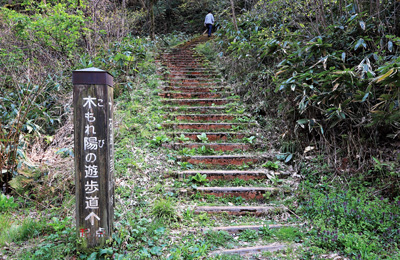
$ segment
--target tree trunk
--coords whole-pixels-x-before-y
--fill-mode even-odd
[[[149,13],[150,11],[150,35],[152,40],[156,39],[155,38],[155,24],[154,7],[155,3],[156,5],[157,0],[150,0]]]
[[[234,26],[236,31],[238,31],[237,20],[236,21],[235,9],[234,0],[230,0],[231,4],[232,12],[232,18]]]
[[[343,6],[342,1],[344,0],[340,0],[338,1],[339,5],[339,16],[342,17],[342,13],[343,9],[342,4]]]
[[[377,0],[376,3],[376,11],[378,19],[380,19],[380,0]]]
[[[147,9],[146,5],[144,1],[145,0],[140,0],[140,1],[142,5],[142,7],[145,11]]]

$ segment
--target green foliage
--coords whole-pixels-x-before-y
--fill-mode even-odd
[[[155,136],[151,141],[150,139],[150,143],[153,147],[160,146],[164,143],[169,142],[172,140],[164,134],[161,135],[157,136]]]
[[[260,228],[259,232],[260,236],[264,239],[269,239],[273,233],[271,229],[270,230],[269,225],[265,225],[267,226],[262,226],[264,227]]]
[[[93,65],[104,69],[111,73],[115,77],[120,77],[125,78],[118,83],[123,86],[118,87],[117,92],[120,92],[133,89],[129,84],[131,77],[137,74],[147,74],[147,72],[153,71],[153,67],[148,66],[150,61],[151,63],[152,57],[149,53],[149,48],[153,46],[153,43],[141,38],[130,37],[128,36],[119,41],[113,42],[108,48],[100,49],[100,53],[96,56],[94,60],[84,55],[81,59],[81,66],[85,67]],[[149,82],[150,86],[156,87],[157,82],[154,81],[153,78],[149,78]],[[130,75],[127,79],[122,76],[124,76]]]
[[[184,260],[189,259],[187,260],[201,259],[201,258],[206,256],[209,248],[209,246],[205,241],[196,239],[197,238],[192,237],[188,236],[190,237],[184,237],[184,239],[188,242],[179,244],[178,245],[171,248],[170,252],[170,256],[167,257],[168,260]]]
[[[277,162],[268,161],[262,165],[263,167],[273,170],[278,170],[279,168],[279,162],[275,161]]]
[[[17,170],[19,170],[24,166],[32,167],[32,164],[26,156],[25,152],[31,137],[39,137],[41,132],[45,131],[52,133],[59,124],[59,118],[54,118],[48,110],[55,102],[55,97],[50,93],[59,90],[59,84],[55,82],[50,78],[40,85],[29,83],[19,83],[12,91],[6,87],[0,89],[0,125],[2,130],[0,132],[0,169],[6,169],[14,175],[18,174]],[[3,84],[8,85],[6,76]]]
[[[195,200],[199,200],[203,202],[212,203],[216,203],[216,202],[224,204],[233,204],[237,206],[242,205],[247,200],[240,196],[234,197],[236,196],[231,196],[221,197],[213,195],[207,194],[203,194],[199,192],[196,192],[190,197]],[[208,218],[205,219],[208,221]],[[196,188],[196,186],[193,187]]]
[[[283,162],[287,163],[291,161],[293,157],[293,153],[285,152],[287,153],[280,153],[276,155],[276,158],[281,161],[285,161]]]
[[[245,143],[253,144],[255,140],[256,137],[255,136],[252,136],[248,137],[244,137],[243,140]]]
[[[245,258],[239,255],[218,255],[209,259],[212,260],[242,260]]]
[[[304,235],[301,230],[300,231],[298,227],[281,227],[273,232],[274,236],[275,237],[279,240],[284,241],[292,241],[297,243],[302,242],[302,237],[303,239]]]
[[[119,254],[114,252],[113,248],[107,248],[103,249],[98,249],[100,250],[89,255],[87,259],[95,260],[100,259],[102,260],[109,259],[112,257],[115,259],[126,259],[128,258],[124,258],[123,255]]]
[[[197,148],[196,149],[196,153],[203,155],[212,155],[216,154],[215,150],[211,148],[207,148],[207,147],[203,145]]]
[[[185,32],[175,31],[174,32],[164,35],[160,35],[158,40],[160,45],[164,47],[174,47],[187,41],[190,39],[190,35],[186,34]]]
[[[60,154],[62,158],[72,157],[74,156],[73,151],[71,148],[62,148],[56,152],[56,154]]]
[[[41,13],[37,13],[31,16],[19,13],[15,11],[4,8],[1,10],[7,24],[14,26],[12,27],[18,37],[22,40],[31,41],[42,46],[64,54],[71,58],[79,45],[79,40],[85,37],[85,34],[90,30],[84,26],[86,21],[81,10],[77,10],[75,14],[68,13],[67,8],[65,4],[59,3],[51,7],[45,6],[41,6],[42,12],[47,13],[44,15]]]
[[[193,167],[193,165],[191,163],[187,162],[178,162],[178,164],[182,170],[186,170],[194,168]]]
[[[56,257],[61,257],[66,256],[72,253],[76,250],[76,232],[75,228],[71,227],[71,218],[67,218],[60,220],[57,218],[53,218],[50,226],[56,231],[46,237],[45,241],[39,245],[40,246],[31,253],[33,253],[30,257],[34,256],[35,259],[53,259]],[[55,243],[60,240],[65,243],[59,244]]]
[[[244,241],[246,242],[250,242],[258,239],[258,231],[256,230],[247,229],[243,231],[239,234],[239,239]]]
[[[201,142],[206,143],[207,143],[209,139],[208,138],[206,134],[205,133],[201,133],[203,134],[197,135],[197,137]]]
[[[185,156],[190,156],[196,154],[207,155],[211,155],[216,154],[216,152],[215,150],[211,148],[207,148],[207,147],[203,145],[204,146],[197,147],[199,148],[194,148],[190,149],[185,147],[178,151],[178,154]]]
[[[398,137],[398,122],[400,114],[400,108],[398,103],[399,89],[395,86],[399,84],[400,47],[398,38],[393,32],[391,23],[385,17],[391,17],[392,13],[387,11],[394,7],[391,1],[379,7],[383,11],[380,19],[369,13],[370,8],[367,2],[350,1],[347,7],[328,1],[330,4],[309,3],[314,8],[308,9],[298,1],[259,1],[254,9],[238,18],[238,31],[228,21],[221,23],[218,42],[223,60],[229,60],[227,68],[232,81],[239,82],[237,92],[242,94],[246,100],[254,106],[256,112],[280,116],[288,122],[282,130],[286,137],[298,137],[301,133],[301,145],[308,146],[313,137],[323,138],[328,147],[337,142],[337,136],[352,131],[357,124],[357,131],[351,134],[353,139],[342,142],[352,147],[345,155],[355,161],[364,160],[353,151],[360,150],[361,145],[374,145],[377,141]],[[285,161],[291,161],[293,152],[286,151]],[[312,16],[318,21],[305,19]],[[328,11],[328,6],[336,7]]]
[[[193,183],[198,183],[200,184],[208,182],[207,177],[207,175],[205,174],[196,173],[196,175],[190,177],[190,181],[195,182]]]
[[[230,242],[232,239],[232,237],[228,232],[224,231],[214,231],[210,230],[206,232],[207,241],[211,246],[216,248],[219,247],[226,247],[229,241]]]
[[[184,136],[186,135],[182,134],[178,137],[176,137],[176,139],[182,142],[185,142],[190,140],[190,138]]]
[[[45,4],[39,1],[23,1],[23,5],[5,5],[10,8],[0,8],[0,20],[3,25],[0,29],[1,38],[0,43],[0,75],[0,110],[0,168],[15,176],[19,174],[19,170],[24,166],[33,167],[25,153],[25,149],[34,142],[40,143],[44,138],[49,146],[53,140],[52,136],[61,125],[66,122],[71,111],[70,99],[71,81],[70,74],[72,70],[96,66],[109,71],[118,83],[114,88],[116,96],[127,90],[132,89],[132,80],[134,75],[138,73],[146,73],[154,68],[145,59],[151,60],[148,47],[154,44],[136,37],[122,38],[126,35],[123,27],[119,28],[117,40],[114,33],[101,30],[111,22],[115,25],[119,23],[118,12],[110,12],[110,8],[115,9],[117,5],[109,6],[108,2],[103,2],[94,9],[91,2],[67,0],[65,1],[49,1]],[[103,21],[93,20],[92,9],[96,12],[95,16],[101,16]],[[106,8],[108,13],[101,14]],[[156,78],[149,83],[155,84]],[[114,20],[108,16],[112,13]],[[15,10],[10,10],[16,6]]]
[[[307,190],[309,198],[308,202],[304,202],[301,211],[305,216],[313,221],[314,227],[312,234],[312,240],[317,246],[331,250],[340,250],[350,256],[356,256],[361,255],[361,259],[375,259],[379,254],[381,257],[388,256],[388,253],[396,249],[395,245],[399,243],[400,235],[397,224],[400,214],[398,204],[400,204],[399,197],[392,202],[382,197],[379,198],[369,195],[368,190],[360,186],[351,187],[347,191],[336,186],[326,190],[313,188],[311,184],[306,183],[302,186]]]
[[[215,49],[213,49],[213,44],[212,46],[209,42],[205,42],[207,43],[199,44],[197,45],[195,49],[197,52],[205,56],[205,58],[209,61],[213,61],[216,59],[217,55],[217,53]]]
[[[245,186],[246,181],[237,177],[232,181],[232,185],[237,187],[244,186]],[[253,181],[249,180],[250,183],[253,183],[251,182]]]
[[[171,198],[167,198],[169,199],[159,199],[155,201],[152,210],[152,215],[157,218],[161,219],[167,222],[169,222],[177,220],[175,205]]]
[[[195,153],[195,149],[191,149],[184,147],[186,148],[183,148],[180,150],[178,152],[179,155],[187,156],[194,155]]]
[[[230,7],[230,2],[227,0],[218,1],[206,0],[199,1],[177,0],[172,0],[170,1],[155,1],[153,9],[155,17],[155,28],[158,34],[171,33],[180,36],[184,31],[188,34],[200,34],[205,31],[204,22],[204,18],[207,13],[207,9],[212,9],[214,14],[219,21],[229,17],[229,13],[226,8]],[[143,7],[135,1],[130,3],[137,6],[133,9],[137,9],[136,14],[140,14],[148,12],[147,8],[141,9]],[[147,35],[150,30],[148,22],[142,25],[143,26],[136,30],[140,33]],[[245,8],[248,9],[251,5],[247,2],[255,2],[253,1],[240,1],[238,4],[238,11]],[[164,40],[168,43],[172,42],[168,38]],[[145,18],[143,14],[142,23]]]
[[[38,222],[28,218],[18,225],[15,225],[16,223],[10,225],[6,225],[6,226],[1,233],[0,238],[0,244],[5,245],[3,244],[8,243],[27,240],[31,238],[39,236],[43,231],[47,229],[46,224],[46,222],[42,221]]]
[[[7,197],[6,195],[2,194],[0,194],[0,212],[4,212],[17,207],[18,205],[18,204],[14,202],[14,198],[12,197]]]

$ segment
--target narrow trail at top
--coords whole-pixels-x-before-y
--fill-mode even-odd
[[[180,150],[181,154],[178,158],[180,165],[192,166],[188,169],[175,172],[174,177],[180,179],[188,179],[204,178],[190,189],[180,189],[181,196],[189,197],[187,208],[193,208],[195,214],[205,214],[218,220],[216,226],[212,227],[203,226],[201,230],[224,231],[234,234],[243,232],[276,229],[292,226],[287,223],[276,223],[284,216],[288,217],[287,209],[281,202],[290,188],[285,184],[287,175],[276,171],[272,171],[265,167],[265,163],[273,159],[270,152],[262,150],[257,142],[252,141],[259,125],[246,114],[237,96],[232,94],[232,89],[225,83],[217,69],[212,67],[203,57],[194,51],[195,46],[208,40],[208,37],[199,37],[189,42],[161,55],[161,61],[168,71],[164,76],[167,83],[159,94],[162,98],[163,108],[167,115],[163,127],[169,131],[169,135],[175,140],[173,144],[168,144],[171,149]],[[284,250],[288,247],[287,243],[268,240],[264,243],[254,243],[247,246],[238,243],[232,248],[220,248],[210,253],[211,255],[224,254],[238,254],[250,257],[254,254]],[[185,151],[196,151],[191,153],[185,154]]]

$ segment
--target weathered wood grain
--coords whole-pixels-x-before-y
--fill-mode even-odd
[[[76,218],[77,234],[83,241],[80,249],[90,248],[104,245],[106,240],[111,236],[113,225],[114,183],[113,176],[114,172],[113,103],[113,92],[111,75],[104,71],[100,71],[96,69],[90,70],[74,71],[74,107],[75,169],[76,199]],[[94,73],[100,75],[100,80],[93,75]],[[90,80],[96,83],[105,83],[103,84],[90,84]],[[85,73],[88,74],[88,81],[85,81]],[[107,81],[102,82],[102,78],[107,79]],[[102,73],[107,73],[107,75],[102,75]],[[79,73],[79,77],[75,76]]]

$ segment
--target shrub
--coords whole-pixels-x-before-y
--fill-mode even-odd
[[[400,74],[399,70],[400,62],[399,54],[400,44],[399,37],[395,36],[392,26],[384,17],[392,17],[392,13],[386,11],[394,7],[392,2],[382,6],[382,16],[378,20],[368,7],[355,1],[345,7],[340,5],[328,11],[329,3],[322,6],[310,3],[314,11],[310,13],[305,6],[296,1],[259,1],[255,8],[238,19],[239,30],[235,30],[230,22],[223,22],[218,33],[221,39],[217,41],[224,56],[220,60],[226,63],[230,80],[237,83],[237,91],[250,103],[255,113],[280,116],[287,122],[282,129],[287,140],[300,140],[303,149],[315,140],[321,140],[317,145],[327,152],[330,147],[348,146],[348,150],[338,150],[340,157],[345,157],[359,165],[368,167],[368,154],[363,154],[362,146],[373,146],[382,141],[391,141],[387,138],[398,138],[400,110],[398,102]],[[400,28],[398,24],[393,27]]]
[[[152,210],[152,215],[156,218],[158,218],[168,222],[176,221],[177,219],[176,211],[174,201],[173,203],[172,199],[168,198],[169,199],[159,199],[155,201]]]

